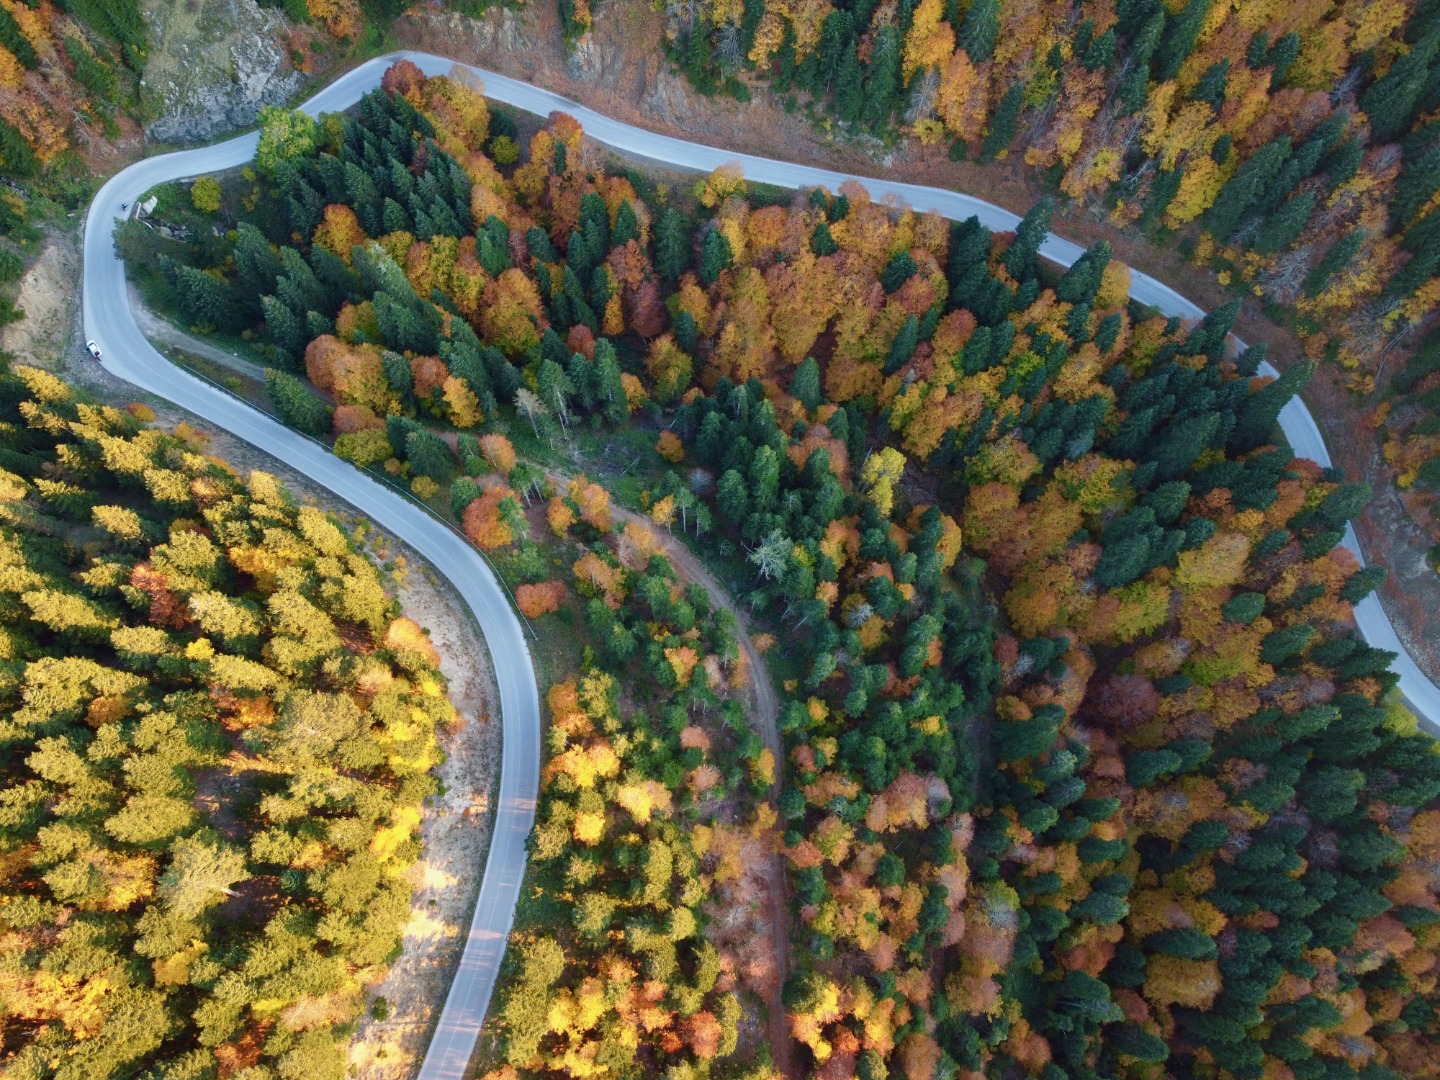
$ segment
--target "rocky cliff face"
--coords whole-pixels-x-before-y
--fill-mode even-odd
[[[423,26],[424,44],[438,53],[464,58],[474,57],[488,66],[504,70],[507,60],[526,71],[535,71],[543,54],[543,33],[528,25],[542,13],[533,11],[519,12],[510,8],[495,6],[486,10],[480,18],[472,18],[438,5],[423,5],[412,9],[411,16],[401,20],[396,29],[413,32]]]
[[[254,0],[150,0],[142,5],[152,44],[142,84],[142,100],[147,114],[158,118],[147,124],[148,137],[165,142],[184,143],[211,139],[253,125],[262,106],[287,102],[305,79],[291,64],[285,42],[292,26],[278,10],[260,8]]]

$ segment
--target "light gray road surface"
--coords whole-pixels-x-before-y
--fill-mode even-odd
[[[496,665],[505,745],[494,835],[465,950],[420,1074],[421,1080],[461,1080],[484,1020],[507,940],[526,863],[525,840],[533,822],[538,782],[540,716],[537,689],[523,630],[487,564],[466,541],[398,495],[297,433],[167,362],[144,340],[128,302],[123,267],[114,252],[111,234],[122,207],[159,183],[237,167],[252,159],[259,137],[254,132],[219,144],[142,160],[113,177],[94,198],[86,224],[83,323],[85,336],[98,342],[111,373],[162,397],[255,444],[329,488],[417,550],[450,579],[477,616]],[[379,84],[383,71],[397,59],[408,58],[428,74],[466,73],[481,78],[488,97],[543,116],[558,110],[574,116],[592,139],[625,153],[704,172],[736,162],[749,180],[787,187],[823,185],[833,190],[848,179],[860,179],[873,195],[958,220],[974,215],[991,230],[1012,230],[1018,217],[978,198],[936,188],[865,177],[747,155],[660,135],[614,120],[537,86],[429,54],[406,52],[373,59],[341,77],[302,106],[310,114],[343,110]],[[1360,631],[1372,645],[1397,652],[1400,689],[1422,719],[1440,724],[1440,691],[1407,655],[1378,601],[1372,595],[1355,608]],[[1297,398],[1281,413],[1280,424],[1296,453],[1328,466],[1331,460],[1314,420]],[[1171,288],[1133,270],[1131,296],[1168,314],[1198,319],[1204,312]],[[1052,234],[1040,249],[1045,257],[1068,267],[1085,249]],[[1360,555],[1353,530],[1347,529],[1344,544]]]

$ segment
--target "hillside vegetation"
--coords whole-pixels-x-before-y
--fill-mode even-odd
[[[235,181],[219,210],[236,228],[189,245],[119,241],[197,323],[242,334],[270,349],[275,406],[298,426],[336,436],[336,452],[448,501],[474,541],[546,580],[524,515],[547,481],[513,451],[650,425],[659,453],[640,494],[655,524],[695,533],[772,631],[786,745],[779,810],[795,931],[783,1005],[807,1075],[949,1077],[1435,1077],[1440,756],[1391,693],[1390,657],[1359,639],[1349,610],[1383,575],[1334,545],[1369,493],[1279,444],[1275,418],[1309,372],[1301,364],[1276,383],[1255,378],[1260,348],[1235,356],[1226,341],[1237,303],[1188,326],[1127,303],[1128,271],[1099,243],[1062,275],[1037,260],[1050,209],[1039,204],[1012,235],[871,203],[863,188],[767,193],[722,169],[683,194],[607,172],[571,117],[556,116],[519,151],[514,126],[469,87],[398,64],[349,118],[271,117],[250,177]],[[693,827],[706,764],[734,777],[747,750],[703,731],[725,646],[642,546],[606,537],[599,492],[582,483],[546,507],[550,528],[591,545],[562,580],[521,602],[582,616],[589,644],[579,682],[551,696],[551,763],[533,847],[541,888],[495,1026],[509,1069],[564,1075],[728,1076],[725,1000],[726,920],[700,900],[737,848]],[[669,816],[630,787],[653,779],[671,799]]]
[[[275,478],[257,472],[242,480],[191,431],[168,436],[115,409],[79,401],[54,376],[24,366],[0,379],[0,953],[0,1069],[7,1077],[322,1078],[343,1076],[343,1044],[370,983],[398,952],[413,888],[402,872],[415,860],[422,799],[434,790],[435,728],[453,718],[431,645],[416,625],[397,617],[378,572],[330,516],[295,504]]]
[[[823,126],[848,133],[947,146],[953,159],[1021,158],[1056,195],[1085,204],[1118,227],[1137,222],[1161,242],[1173,242],[1239,292],[1258,296],[1295,326],[1312,358],[1334,358],[1352,372],[1351,389],[1366,394],[1395,369],[1385,358],[1434,322],[1440,295],[1437,195],[1440,190],[1440,12],[1430,0],[1348,0],[1342,3],[1232,3],[1207,0],[1088,0],[1082,3],[1023,0],[884,0],[796,5],[747,0],[733,3],[665,4],[670,54],[700,92],[748,95],[742,73],[765,80],[791,103],[803,99]],[[1415,422],[1412,410],[1390,426],[1387,453],[1404,488],[1440,453],[1435,425]],[[588,27],[590,5],[561,3],[575,33]],[[1433,486],[1433,463],[1420,481]]]

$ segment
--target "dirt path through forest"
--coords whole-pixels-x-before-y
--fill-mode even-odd
[[[733,614],[740,628],[740,642],[751,677],[750,721],[775,759],[775,778],[768,799],[778,815],[778,799],[784,762],[783,747],[778,730],[778,699],[762,657],[751,639],[749,622],[728,591],[688,547],[668,530],[658,530],[646,515],[618,506],[612,500],[611,511],[616,518],[645,527],[656,535],[670,560],[679,572],[704,588],[715,605]],[[769,1012],[769,1039],[775,1067],[786,1077],[793,1077],[790,1035],[781,993],[787,975],[788,933],[786,880],[783,855],[776,849],[767,861],[765,878],[771,905],[770,934],[775,976]],[[563,487],[572,477],[553,471],[550,478]]]
[[[132,281],[128,285],[130,305],[141,331],[147,338],[177,347],[193,355],[212,362],[238,374],[250,378],[263,378],[263,365],[240,357],[203,339],[180,330],[148,308]]]
[[[776,778],[768,796],[778,815],[778,799],[784,763],[783,747],[778,732],[778,699],[761,655],[752,642],[748,621],[727,591],[685,544],[667,531],[658,533],[672,562],[681,572],[706,589],[713,603],[734,615],[741,630],[740,641],[750,673],[752,723],[774,757]],[[787,975],[788,945],[787,894],[783,855],[776,849],[768,860],[766,877],[771,903],[771,945],[775,968],[775,980],[769,1018],[770,1045],[776,1068],[786,1077],[793,1077],[790,1038],[781,992]],[[616,516],[654,528],[644,515],[611,505]]]

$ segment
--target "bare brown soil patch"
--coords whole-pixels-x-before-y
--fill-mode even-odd
[[[25,313],[25,317],[0,329],[0,348],[12,354],[21,362],[53,369],[60,366],[65,345],[70,336],[71,324],[78,310],[81,259],[78,229],[53,232],[21,281],[16,304]]]

